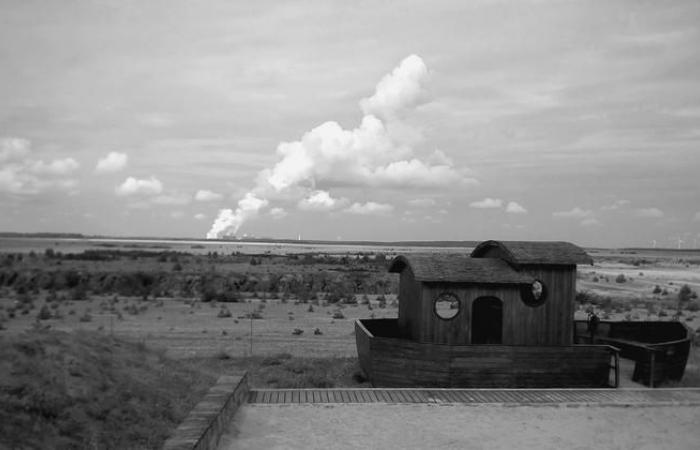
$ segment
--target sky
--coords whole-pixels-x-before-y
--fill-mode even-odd
[[[202,237],[246,236],[335,240],[564,240],[587,246],[697,247],[700,229],[700,2],[693,0],[653,1],[355,1],[250,2],[173,0],[68,0],[62,1],[0,0],[0,231],[51,231],[117,236]]]

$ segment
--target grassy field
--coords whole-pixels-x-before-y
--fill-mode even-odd
[[[33,330],[25,333],[0,335],[0,448],[53,448],[64,449],[93,448],[116,449],[159,448],[170,433],[204,394],[215,378],[192,363],[172,360],[160,353],[139,344],[111,338],[101,333],[82,331],[73,333]]]
[[[1,445],[39,447],[52,438],[64,443],[63,448],[82,447],[114,438],[114,434],[133,423],[132,411],[117,406],[117,398],[159,420],[143,419],[144,427],[130,426],[131,435],[115,447],[156,448],[218,375],[249,371],[253,387],[333,387],[366,385],[356,358],[354,319],[398,317],[397,276],[387,273],[384,254],[350,253],[344,255],[304,254],[300,255],[190,254],[182,252],[108,249],[65,255],[47,250],[43,252],[0,254],[0,400]],[[591,308],[606,320],[679,320],[695,331],[700,325],[700,252],[593,250],[595,265],[579,267],[576,318],[584,318]],[[684,379],[676,386],[700,386],[700,351],[696,346],[691,352]],[[691,294],[679,301],[682,288]]]

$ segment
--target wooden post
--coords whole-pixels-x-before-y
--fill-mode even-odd
[[[654,380],[655,360],[655,351],[651,349],[650,368],[650,374],[649,383],[651,388],[655,387],[654,386]]]
[[[616,350],[614,353],[615,374],[615,383],[614,387],[617,388],[619,387],[620,370],[619,365],[619,351]]]

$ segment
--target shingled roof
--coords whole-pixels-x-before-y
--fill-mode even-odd
[[[527,241],[501,241],[489,240],[481,243],[472,251],[471,256],[475,258],[483,258],[488,251],[495,249],[499,250],[499,256],[512,264],[517,265],[537,264],[538,265],[561,265],[592,264],[593,260],[583,249],[573,244],[566,242],[544,241],[537,242]]]
[[[490,284],[529,284],[534,281],[532,277],[516,271],[506,262],[500,259],[490,258],[474,258],[461,254],[437,254],[433,255],[415,255],[405,256],[401,255],[394,258],[389,265],[389,272],[399,273],[409,266],[417,281],[430,282],[452,282]]]

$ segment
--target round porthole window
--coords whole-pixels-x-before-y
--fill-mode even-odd
[[[448,320],[453,318],[460,312],[460,302],[457,296],[451,293],[442,293],[434,300],[434,308],[436,315],[442,319]]]
[[[523,286],[521,289],[521,297],[523,301],[526,305],[534,307],[542,305],[545,301],[547,296],[547,292],[546,287],[543,282],[539,280],[534,280],[531,284]]]

